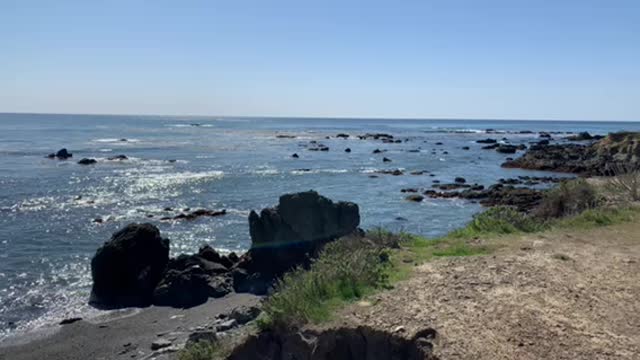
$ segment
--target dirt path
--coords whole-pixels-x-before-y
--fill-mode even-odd
[[[375,296],[371,301],[350,306],[341,315],[337,325],[369,325],[378,329],[405,333],[409,336],[414,332],[427,327],[435,328],[439,333],[434,352],[443,359],[640,359],[640,223],[629,223],[581,232],[563,231],[519,238],[497,240],[506,246],[491,255],[442,259],[419,266],[409,280],[397,284],[394,289]]]

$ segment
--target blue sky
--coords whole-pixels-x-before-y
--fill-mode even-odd
[[[337,1],[193,1],[65,1],[0,0],[0,112],[27,112],[289,116],[613,120],[640,120],[640,1],[541,0]]]

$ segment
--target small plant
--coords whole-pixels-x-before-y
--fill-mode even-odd
[[[614,198],[626,201],[640,201],[640,167],[636,165],[625,164],[621,163],[616,163],[610,166],[610,174],[614,176],[608,178],[604,187],[611,193]]]
[[[214,342],[206,341],[197,341],[199,342],[192,343],[188,345],[182,350],[178,354],[178,360],[213,360],[223,358],[221,348],[218,343]]]
[[[598,207],[603,202],[595,188],[583,179],[575,179],[573,180],[561,182],[557,187],[547,191],[543,200],[539,206],[533,211],[533,215],[537,218],[544,220],[555,219],[582,213],[584,211]]]

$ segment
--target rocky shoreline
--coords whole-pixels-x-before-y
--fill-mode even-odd
[[[255,306],[261,296],[268,294],[275,281],[288,271],[298,266],[306,267],[326,243],[347,235],[361,236],[359,207],[356,203],[334,202],[313,191],[300,193],[282,195],[277,206],[250,213],[248,220],[251,237],[251,248],[244,254],[221,254],[209,246],[204,246],[195,254],[184,254],[169,259],[170,240],[162,237],[158,228],[151,224],[131,224],[114,234],[96,253],[91,264],[93,282],[90,303],[100,309],[118,309],[128,307],[148,307],[152,311],[158,308],[185,309],[205,307],[210,304],[248,295],[254,303],[241,315],[219,311],[216,319],[208,322],[210,328],[190,327],[172,340],[151,342],[151,351],[156,356],[166,356],[189,341],[212,338],[253,320],[259,312]],[[617,164],[640,168],[640,133],[619,133],[601,137],[583,133],[569,136],[561,143],[551,143],[552,134],[540,133],[541,140],[532,144],[509,144],[507,140],[486,139],[477,141],[484,149],[506,154],[524,153],[520,157],[503,162],[502,167],[572,173],[581,176],[612,176]],[[501,179],[494,185],[469,184],[462,177],[445,184],[435,182],[422,188],[406,188],[401,190],[411,202],[422,202],[425,197],[442,199],[457,198],[479,203],[484,206],[509,206],[528,213],[542,201],[545,191],[531,186],[561,182],[564,178],[520,176],[516,178]],[[373,351],[396,351],[389,345],[402,341],[384,334],[376,334],[361,328],[359,332],[339,333],[325,339],[325,334],[308,334],[318,343],[329,342],[335,345],[337,336],[365,338],[382,336],[387,348]],[[252,346],[269,348],[273,352],[282,352],[285,345],[306,348],[303,352],[312,354],[301,339],[272,339],[267,334],[252,339]],[[222,216],[226,211],[201,209],[163,218],[159,220],[190,220],[203,216]],[[431,338],[417,336],[405,345],[422,358],[428,357]],[[378,141],[384,144],[410,142],[408,138],[398,139],[389,134],[367,134],[356,136],[359,140]],[[401,176],[407,172],[413,175],[429,174],[425,170],[411,171],[397,169],[377,171],[382,175]],[[65,148],[47,157],[64,161],[73,156]],[[309,151],[330,151],[329,147],[317,142],[311,142],[306,146]],[[75,319],[65,322],[64,327],[84,329],[86,321]],[[81,159],[79,164],[96,164],[95,159]],[[337,138],[348,139],[351,135],[338,133]],[[127,160],[125,155],[108,160]],[[244,358],[241,347],[236,358]],[[377,149],[373,154],[383,154],[385,150]],[[384,162],[393,162],[388,158],[380,158]],[[127,350],[121,354],[133,356]],[[279,134],[278,138],[290,138]],[[366,341],[360,347],[368,347]]]

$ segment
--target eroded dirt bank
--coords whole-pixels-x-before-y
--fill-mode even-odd
[[[332,326],[368,326],[374,329],[408,336],[427,327],[437,330],[438,336],[434,344],[434,355],[443,359],[640,359],[640,223],[629,223],[578,232],[561,231],[530,236],[497,240],[503,247],[492,255],[443,259],[420,265],[410,279],[396,285],[394,289],[377,295],[368,301],[352,305],[343,311]]]

